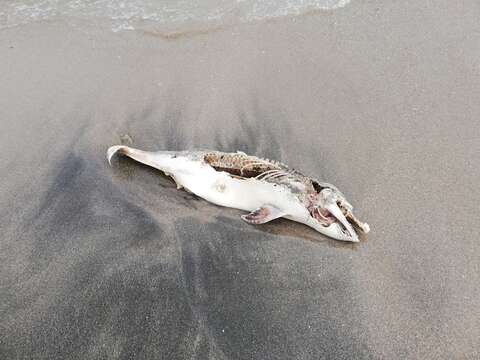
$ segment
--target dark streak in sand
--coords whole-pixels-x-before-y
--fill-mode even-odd
[[[340,298],[344,298],[348,295],[341,292],[350,287],[345,277],[332,274],[315,279],[313,283],[308,268],[292,273],[287,270],[296,261],[304,262],[305,250],[301,245],[288,254],[282,254],[272,249],[285,241],[275,236],[264,234],[260,240],[256,231],[245,229],[236,221],[223,219],[205,224],[199,223],[194,219],[185,219],[176,223],[177,237],[181,244],[183,264],[183,275],[195,316],[207,329],[213,347],[228,358],[273,358],[291,358],[302,352],[302,342],[315,343],[318,351],[325,353],[337,353],[340,358],[342,354],[355,353],[362,357],[369,357],[367,348],[346,338],[343,330],[338,328],[335,317],[330,318],[329,312],[322,311],[323,296],[329,297],[333,293]],[[296,329],[285,327],[283,324],[314,310],[314,314]],[[338,311],[348,313],[353,311],[348,301],[339,305]],[[302,284],[309,283],[309,297],[302,294]],[[193,241],[189,235],[193,230],[197,235]],[[318,330],[322,328],[329,329],[328,335]],[[274,270],[283,266],[287,267],[286,271]],[[241,323],[235,320],[242,317]]]

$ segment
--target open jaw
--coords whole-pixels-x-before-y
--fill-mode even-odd
[[[323,227],[325,228],[325,232],[331,233],[331,236],[339,240],[358,242],[358,233],[368,233],[369,229],[368,224],[360,222],[353,214],[350,209],[345,209],[340,203],[334,203],[325,204],[325,207],[319,207],[317,206],[309,208],[310,215]]]

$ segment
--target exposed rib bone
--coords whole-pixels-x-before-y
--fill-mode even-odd
[[[265,181],[269,181],[273,178],[275,177],[282,176],[285,174],[282,170],[277,170],[277,171],[268,175],[261,180]]]
[[[261,173],[255,177],[255,179],[260,180],[262,176],[267,176],[269,174],[276,173],[280,170],[274,169],[272,170],[268,170],[264,172]]]

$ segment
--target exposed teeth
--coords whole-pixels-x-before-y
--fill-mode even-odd
[[[334,202],[335,203],[328,204],[326,207],[327,211],[328,209],[332,215],[345,227],[352,239],[357,240],[358,240],[357,234],[349,222],[348,222],[343,213],[336,203]]]

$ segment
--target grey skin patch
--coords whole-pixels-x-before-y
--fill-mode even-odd
[[[247,179],[250,178],[256,178],[260,180],[272,183],[276,185],[281,184],[289,187],[292,192],[300,196],[302,201],[304,197],[301,193],[303,192],[306,198],[317,194],[315,187],[313,185],[313,181],[317,186],[321,186],[317,182],[306,176],[294,169],[289,169],[287,165],[273,160],[265,159],[243,153],[230,153],[215,151],[204,153],[203,160],[217,171],[227,172],[234,177]],[[301,190],[297,185],[302,183]],[[308,202],[303,201],[307,207]]]
[[[254,156],[250,156],[243,153],[210,152],[204,155],[204,161],[217,171],[223,171],[228,173],[237,177],[250,178],[258,176],[267,171],[276,170],[280,170],[283,168],[277,164],[269,162]]]

